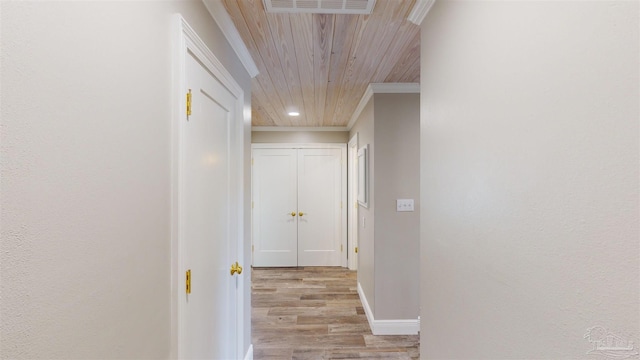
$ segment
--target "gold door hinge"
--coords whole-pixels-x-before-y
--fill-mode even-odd
[[[252,200],[251,206],[253,210],[254,207],[254,202]]]
[[[254,165],[254,158],[251,159],[251,164]]]
[[[341,243],[340,251],[343,252],[343,246]]]
[[[341,200],[340,206],[341,210],[343,207],[343,203]]]
[[[189,116],[191,115],[192,111],[192,93],[190,88],[188,92],[186,95],[186,115]]]
[[[254,252],[254,245],[252,245],[252,252]]]
[[[186,293],[189,294],[191,293],[191,271],[190,269],[186,271]]]
[[[355,247],[355,253],[358,253],[358,247]]]
[[[358,202],[355,202],[354,207],[355,208],[357,209],[358,207]]]

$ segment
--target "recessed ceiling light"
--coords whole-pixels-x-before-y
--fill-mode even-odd
[[[287,113],[289,114],[287,115],[292,116],[298,116],[301,114],[298,112],[292,111]]]

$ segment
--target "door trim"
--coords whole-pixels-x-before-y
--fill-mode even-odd
[[[241,87],[181,15],[176,13],[172,19],[174,36],[172,44],[173,63],[172,76],[173,102],[171,122],[171,220],[171,335],[170,358],[177,359],[180,353],[180,334],[181,320],[180,298],[184,290],[180,286],[183,275],[182,244],[180,240],[180,203],[180,155],[182,132],[180,123],[186,120],[186,103],[185,99],[186,79],[186,58],[190,53],[203,64],[235,98],[235,134],[231,134],[233,142],[230,155],[232,166],[230,175],[236,184],[244,184],[243,148],[244,140],[244,121],[243,117],[244,93]],[[240,263],[245,265],[243,244],[244,232],[243,216],[244,208],[242,186],[237,185],[234,193],[230,194],[232,206],[235,210],[231,217],[230,236],[237,238],[237,256]],[[238,276],[237,318],[237,354],[244,354],[245,350],[243,345],[244,327],[243,311],[244,307],[244,276]]]
[[[355,250],[358,242],[358,206],[357,197],[358,175],[357,155],[358,151],[358,132],[349,140],[347,149],[348,157],[347,163],[348,169],[348,206],[347,204],[348,214],[347,226],[348,232],[348,266],[350,270],[357,270],[357,254]]]
[[[341,143],[255,143],[251,145],[251,149],[278,149],[340,149],[341,153],[341,197],[342,201],[341,228],[340,232],[341,236],[340,242],[343,249],[341,256],[341,266],[346,268],[348,265],[347,256],[348,252],[347,235],[347,208],[348,204],[347,193],[347,159],[346,155],[347,149],[347,144]],[[250,240],[253,246],[253,233]]]

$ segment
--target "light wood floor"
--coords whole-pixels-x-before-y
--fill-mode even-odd
[[[310,268],[254,268],[252,274],[252,340],[254,348],[254,359],[414,359],[419,359],[419,336],[374,336],[371,332],[361,303],[357,293],[356,272],[341,268],[314,267]]]

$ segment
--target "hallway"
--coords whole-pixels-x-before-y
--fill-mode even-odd
[[[254,346],[254,356],[256,360],[275,359],[419,359],[419,336],[375,336],[371,333],[364,310],[357,294],[356,272],[338,267],[315,267],[311,268],[254,268],[252,272],[252,342]]]

